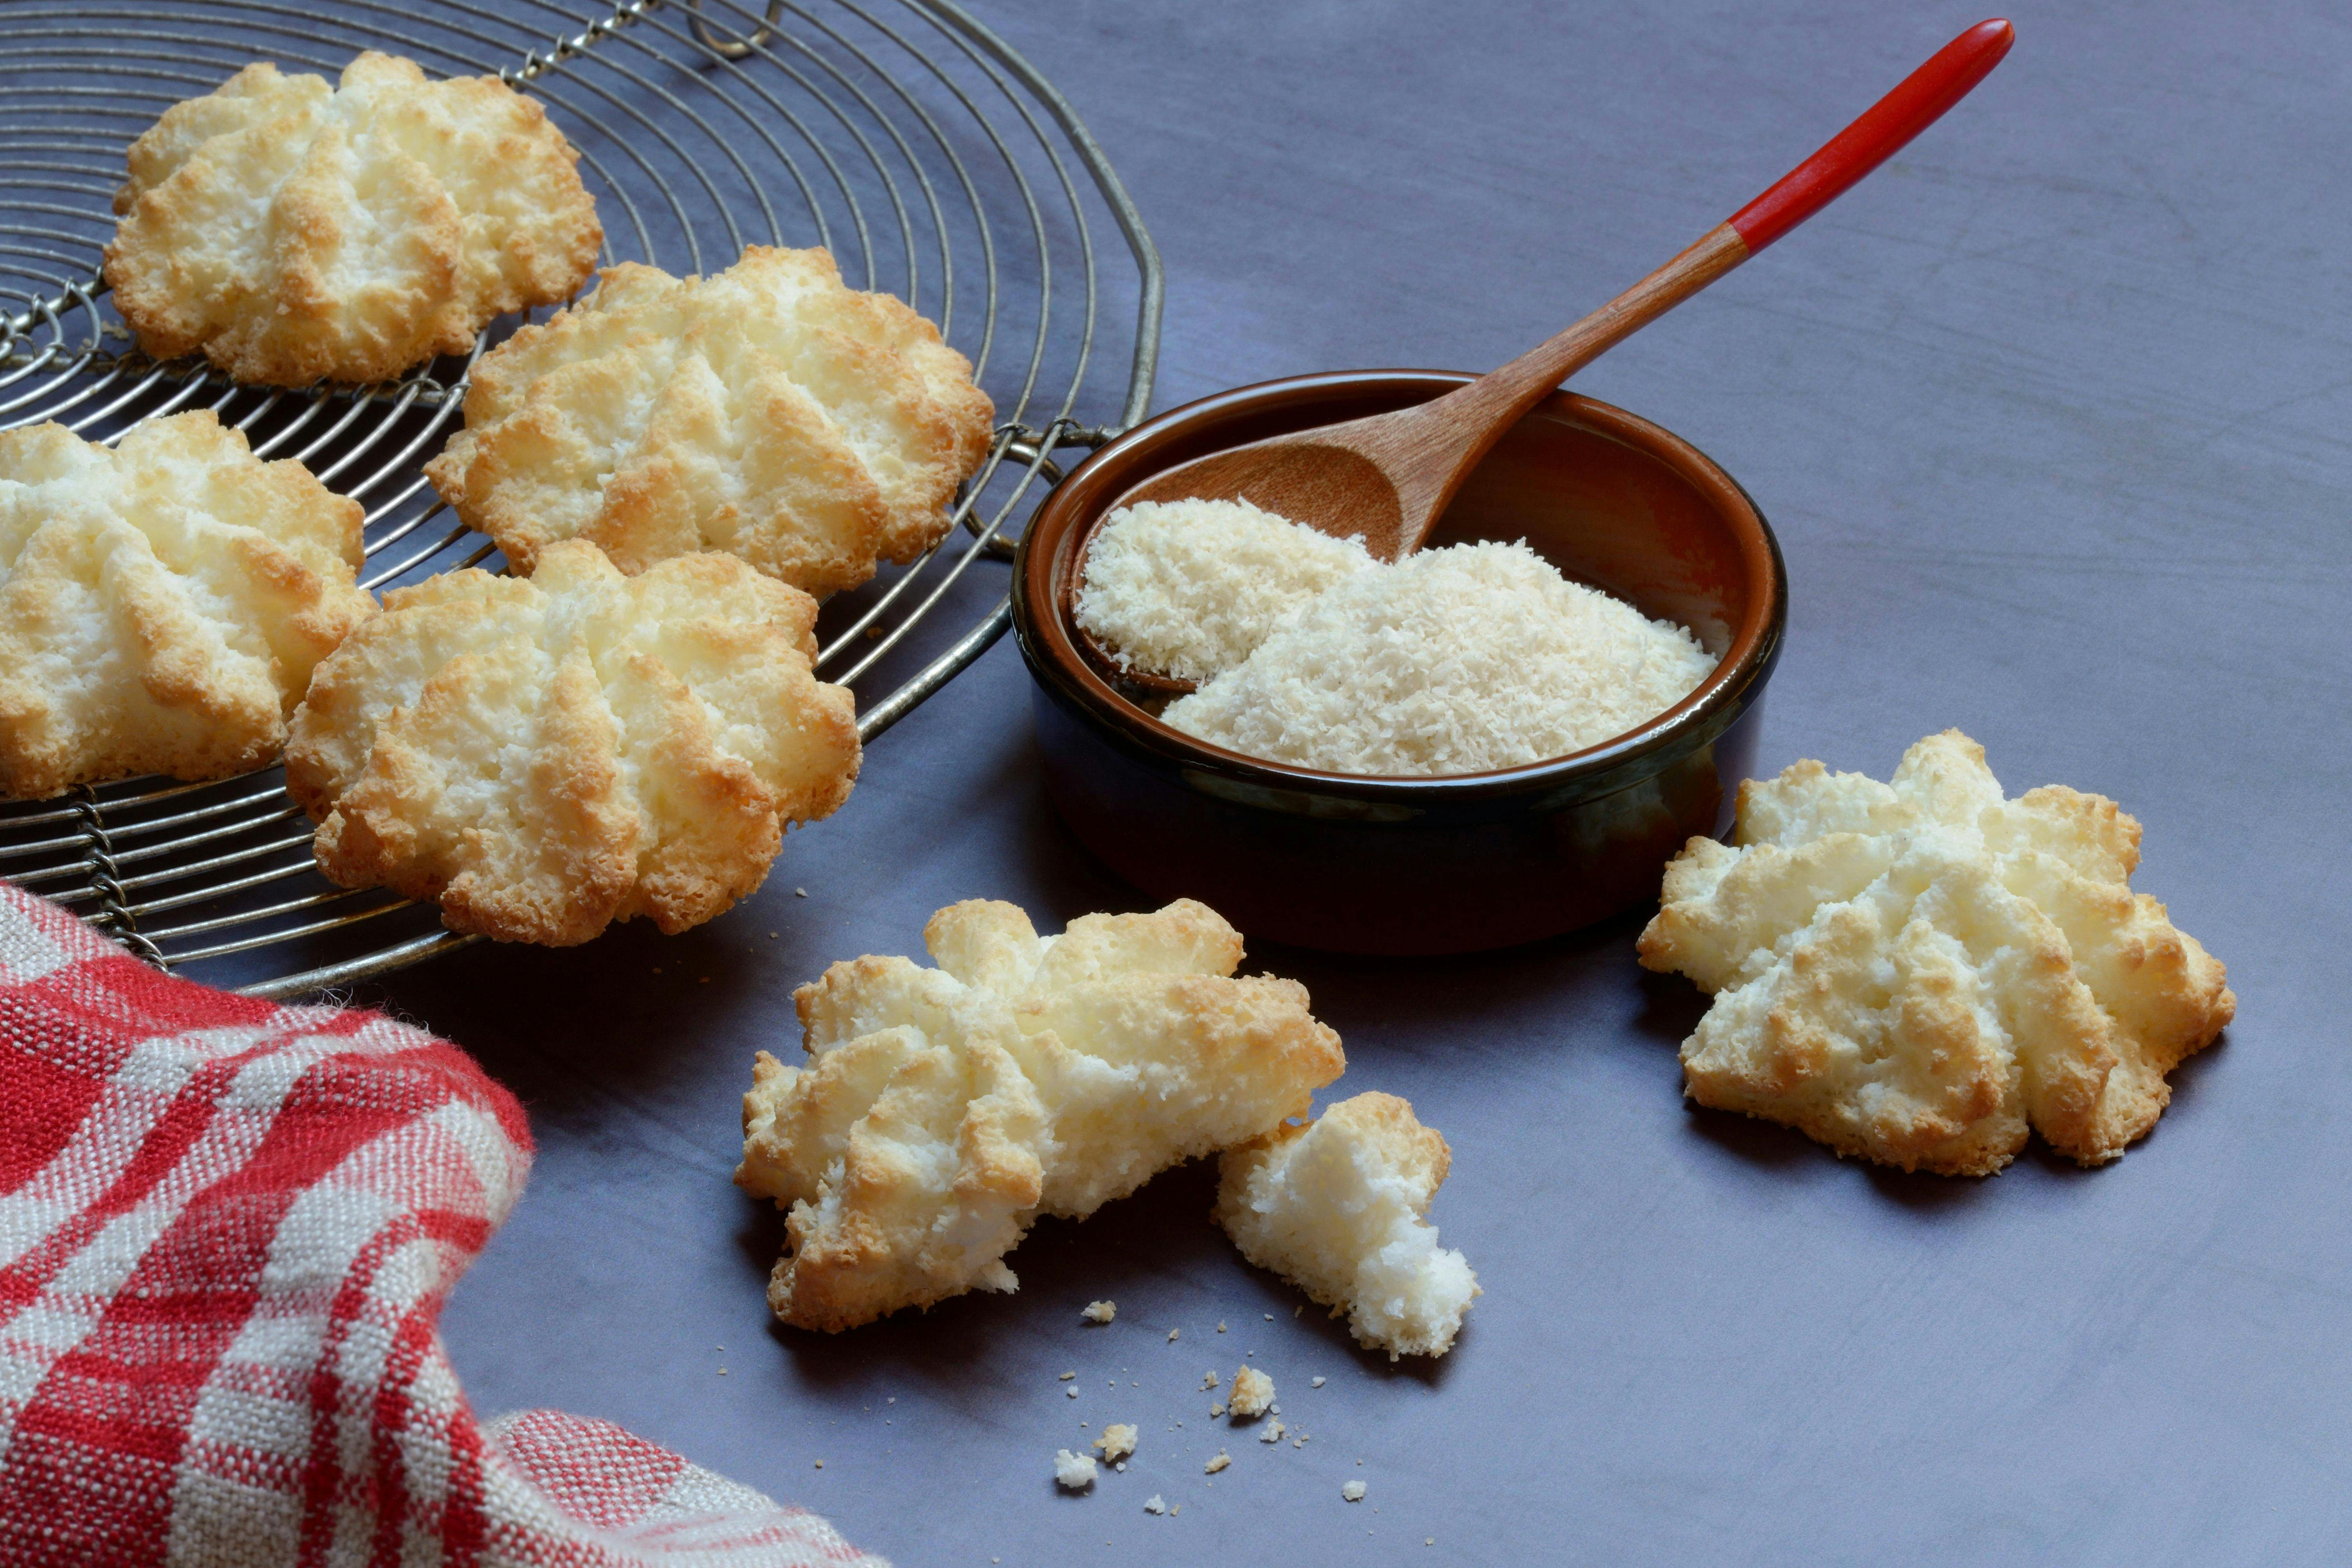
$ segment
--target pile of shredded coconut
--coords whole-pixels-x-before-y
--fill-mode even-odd
[[[1170,502],[1140,502],[1111,513],[1088,546],[1075,617],[1122,666],[1202,682],[1243,662],[1268,636],[1326,589],[1376,564],[1359,539],[1337,540],[1243,501],[1186,500]]]
[[[1417,776],[1466,773],[1526,764],[1579,751],[1629,731],[1683,700],[1717,663],[1683,626],[1651,619],[1608,594],[1570,582],[1523,543],[1480,542],[1429,551],[1349,575],[1280,623],[1246,658],[1166,709],[1165,722],[1221,747],[1291,765],[1347,773]]]

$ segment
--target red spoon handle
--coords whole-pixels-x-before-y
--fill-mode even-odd
[[[1979,83],[2003,58],[2014,42],[2015,31],[2007,19],[1990,19],[1962,33],[1804,162],[1728,219],[1752,256],[1817,213],[1921,132]]]

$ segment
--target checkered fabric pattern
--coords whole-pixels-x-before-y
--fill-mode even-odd
[[[0,885],[0,1568],[435,1564],[768,1568],[822,1563],[885,1568],[810,1513],[776,1505],[608,1424],[546,1411],[478,1424],[434,1330],[443,1300],[520,1195],[531,1148],[520,1106],[454,1046],[373,1013],[263,1004],[165,976],[131,959],[61,909]]]

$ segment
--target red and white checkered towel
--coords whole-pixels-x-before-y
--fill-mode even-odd
[[[608,1424],[546,1411],[478,1424],[434,1329],[445,1295],[517,1201],[530,1161],[530,1138],[520,1105],[456,1047],[371,1013],[258,1003],[164,976],[128,956],[56,906],[0,886],[0,1566],[577,1564],[730,1568],[825,1563],[882,1568],[812,1514],[775,1504]]]

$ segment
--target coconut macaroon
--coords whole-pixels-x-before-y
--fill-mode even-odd
[[[1428,551],[1344,578],[1275,630],[1242,662],[1170,706],[1161,716],[1171,726],[1232,751],[1303,768],[1357,774],[1425,776],[1477,773],[1564,756],[1630,731],[1675,705],[1702,682],[1717,664],[1684,627],[1648,619],[1631,605],[1567,579],[1523,543],[1478,542]]]
[[[1666,870],[1661,908],[1638,943],[1644,966],[1684,973],[1716,999],[1681,1051],[1687,1095],[1700,1103],[1788,1123],[1836,1149],[1910,1170],[1985,1175],[2006,1166],[2034,1131],[2085,1166],[2111,1161],[2152,1127],[2169,1100],[2168,1070],[2212,1040],[2235,1013],[2223,966],[2169,922],[2163,905],[2126,886],[2138,859],[2139,825],[2104,797],[2049,785],[2008,801],[1974,741],[1950,730],[1913,745],[1888,784],[1801,761],[1773,780],[1741,786],[1732,846],[1695,837]]]
[[[950,525],[949,501],[988,451],[993,409],[971,379],[971,366],[919,314],[891,296],[848,289],[828,252],[752,247],[721,274],[681,279],[635,263],[607,268],[592,295],[542,324],[524,328],[477,365],[464,405],[465,425],[426,472],[463,521],[496,540],[517,572],[531,572],[541,551],[560,539],[588,538],[631,573],[682,552],[721,551],[814,595],[853,587],[873,576],[878,559],[907,563],[940,539]]]
[[[1313,1018],[1305,989],[1288,979],[1234,976],[1244,952],[1238,932],[1206,906],[1182,900],[1151,914],[1082,916],[1059,937],[1039,937],[1024,912],[1008,903],[971,900],[938,911],[924,931],[935,970],[896,956],[841,962],[795,994],[807,1061],[796,1068],[760,1052],[744,1105],[745,1145],[737,1184],[789,1209],[788,1247],[770,1279],[770,1306],[789,1325],[835,1331],[974,1289],[1016,1289],[1005,1256],[1041,1214],[1081,1218],[1170,1165],[1259,1135],[1307,1109],[1312,1090],[1337,1079],[1346,1065],[1337,1034]]]
[[[499,939],[564,946],[590,940],[614,921],[646,916],[671,933],[713,918],[761,885],[788,825],[825,817],[849,795],[860,753],[850,693],[813,678],[814,602],[724,555],[682,557],[635,578],[624,577],[590,544],[551,548],[530,580],[463,570],[386,595],[385,612],[320,666],[295,721],[287,756],[287,788],[319,824],[314,848],[320,869],[344,887],[380,886],[439,903],[446,925]]]
[[[463,353],[495,316],[570,298],[592,273],[603,237],[593,203],[576,173],[577,153],[537,104],[491,77],[430,81],[413,60],[370,52],[356,57],[333,88],[317,75],[284,75],[268,61],[247,66],[213,93],[173,105],[129,151],[129,179],[113,198],[120,223],[103,263],[114,303],[147,353],[164,360],[200,351],[236,380],[282,385],[383,381],[439,354]]]
[[[1370,1091],[1329,1107],[1310,1124],[1286,1126],[1223,1155],[1215,1217],[1248,1259],[1290,1279],[1336,1315],[1345,1310],[1357,1341],[1391,1354],[1444,1355],[1452,1347],[1479,1286],[1462,1252],[1438,1247],[1438,1231],[1423,1218],[1450,1168],[1450,1150],[1442,1135],[1420,1123],[1406,1100]]]
[[[289,720],[317,664],[376,608],[354,582],[362,559],[361,505],[326,490],[299,461],[256,459],[244,435],[201,410],[135,426],[111,451],[52,423],[0,433],[0,797],[43,798],[77,784],[149,772],[195,781],[227,776],[268,763],[285,744]]]
[[[1326,589],[1376,564],[1359,538],[1341,540],[1303,527],[1243,500],[1187,500],[1140,503],[1113,510],[1088,542],[1073,617],[1122,667],[1198,682],[1241,664],[1273,633]]]

